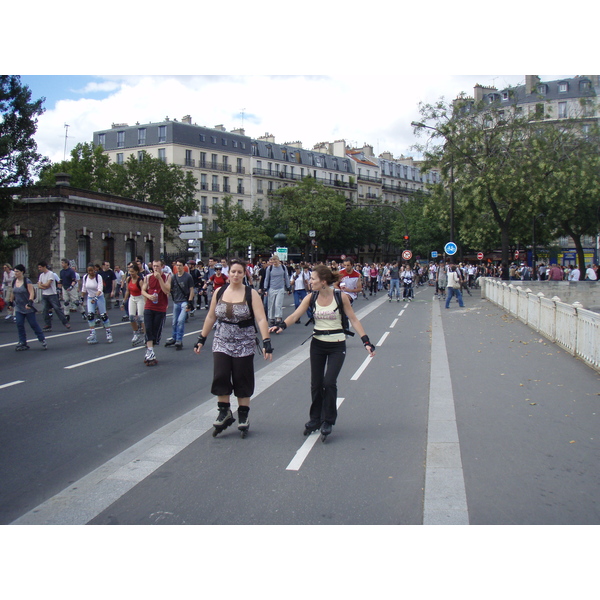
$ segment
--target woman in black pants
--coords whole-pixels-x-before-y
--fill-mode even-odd
[[[310,349],[311,379],[311,394],[312,400],[309,415],[310,419],[305,425],[305,435],[320,429],[323,436],[329,435],[337,418],[337,378],[344,362],[346,349],[344,314],[360,336],[365,348],[372,358],[375,354],[375,350],[353,310],[348,295],[332,288],[340,276],[323,265],[318,265],[311,273],[310,284],[313,293],[305,297],[299,307],[279,325],[269,328],[271,332],[279,333],[295,322],[309,309],[314,294],[317,293],[314,303],[313,316],[315,320],[314,331]],[[339,309],[338,302],[334,293],[339,294],[344,316]]]

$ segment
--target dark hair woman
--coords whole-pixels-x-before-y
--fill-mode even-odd
[[[249,424],[250,399],[254,392],[254,355],[257,349],[255,320],[263,339],[263,355],[265,360],[272,360],[272,350],[267,321],[261,298],[256,291],[243,283],[247,268],[243,261],[235,259],[229,263],[228,282],[213,294],[209,310],[194,350],[199,355],[206,342],[207,337],[216,323],[212,347],[214,366],[214,372],[211,393],[217,396],[219,413],[214,423],[214,437],[235,422],[231,410],[230,397],[233,392],[238,399],[238,428],[243,438],[247,435]]]
[[[295,323],[310,307],[314,303],[313,315],[315,324],[310,350],[311,380],[311,404],[309,412],[309,420],[305,425],[305,435],[320,429],[323,441],[330,434],[337,418],[337,379],[344,362],[346,349],[344,318],[339,309],[338,299],[333,294],[339,294],[339,300],[344,314],[359,335],[369,356],[375,356],[375,347],[370,341],[353,309],[348,295],[332,288],[338,280],[339,274],[332,272],[327,266],[319,265],[313,269],[310,279],[310,285],[313,293],[306,296],[298,308],[280,324],[271,328],[271,332],[280,333],[290,324]]]

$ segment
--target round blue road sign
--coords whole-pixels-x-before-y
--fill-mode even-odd
[[[453,242],[449,242],[445,245],[444,249],[445,253],[449,255],[453,255],[456,253],[457,249],[457,245]]]

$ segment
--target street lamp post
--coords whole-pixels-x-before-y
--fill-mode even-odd
[[[536,281],[537,273],[537,269],[536,246],[536,221],[541,218],[545,216],[544,214],[540,214],[533,217],[533,228],[532,251],[532,279]]]
[[[450,242],[455,242],[454,212],[455,212],[454,182],[454,157],[451,155],[450,164]],[[448,139],[444,133],[437,128],[425,125],[424,123],[412,121],[410,126],[420,129],[425,128],[436,132],[442,136],[449,144],[453,145],[452,140]]]

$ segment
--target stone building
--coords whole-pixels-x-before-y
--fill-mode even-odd
[[[127,263],[137,255],[142,255],[147,263],[160,256],[164,246],[164,212],[161,206],[135,200],[102,193],[73,188],[68,185],[69,175],[57,175],[57,186],[51,187],[28,188],[26,196],[19,188],[11,190],[16,203],[13,213],[6,221],[3,235],[19,239],[23,244],[13,252],[12,264],[24,264],[32,280],[37,280],[37,263],[44,259],[57,273],[62,258],[67,258],[80,274],[84,273],[88,262],[99,263],[107,259],[112,267],[119,265],[123,270]]]

